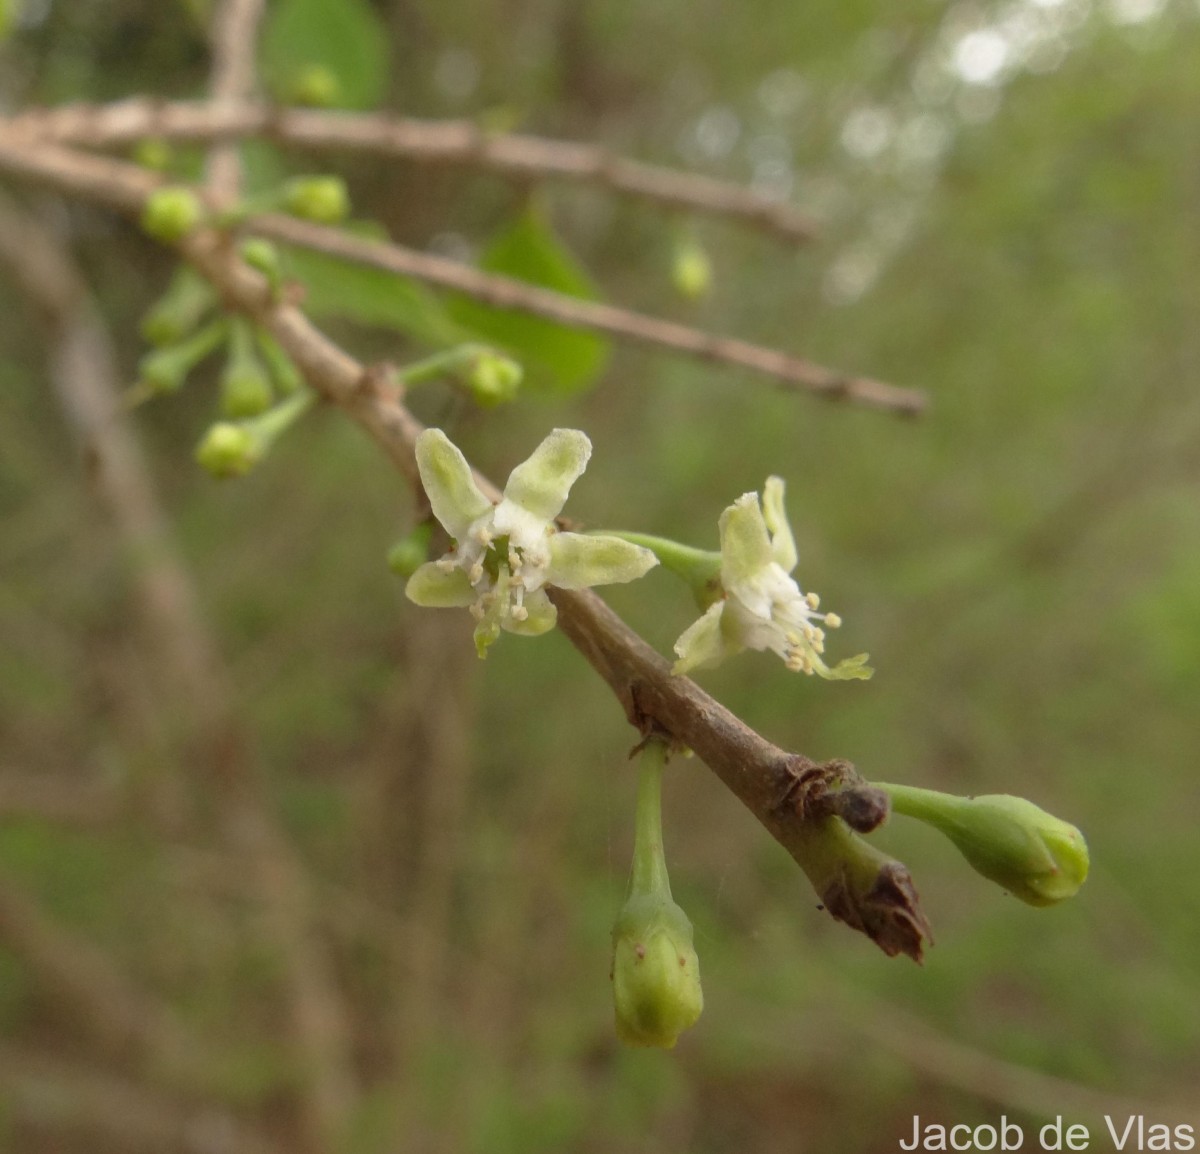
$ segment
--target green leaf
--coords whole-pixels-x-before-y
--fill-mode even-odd
[[[350,108],[365,108],[377,105],[384,94],[388,71],[387,33],[366,0],[277,0],[264,29],[262,44],[263,69],[276,93],[285,100],[294,92],[298,78],[317,68],[327,70],[337,83],[331,103]]]
[[[591,384],[602,370],[609,351],[609,341],[592,333],[568,329],[546,320],[521,313],[495,309],[458,296],[450,304],[450,315],[477,334],[513,353],[528,371],[531,387],[558,393],[578,392]],[[493,240],[480,262],[481,268],[586,300],[597,299],[598,293],[591,279],[556,237],[540,212],[530,210]]]
[[[295,247],[285,246],[281,251],[285,275],[304,284],[307,290],[305,309],[315,316],[334,316],[365,325],[397,330],[432,346],[445,346],[461,343],[472,335],[453,320],[438,297],[423,284],[380,269]],[[356,225],[351,231],[368,236],[381,236],[384,232],[375,225]]]

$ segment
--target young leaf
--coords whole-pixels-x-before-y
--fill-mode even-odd
[[[303,283],[307,291],[305,306],[314,316],[336,316],[364,325],[394,329],[430,345],[441,346],[458,344],[470,338],[470,332],[454,321],[438,297],[423,284],[382,270],[308,250],[286,246],[282,250],[286,275]],[[370,236],[382,235],[382,231],[372,226],[355,226],[354,231]]]

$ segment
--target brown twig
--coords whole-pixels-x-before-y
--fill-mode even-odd
[[[666,349],[714,363],[750,369],[774,378],[778,383],[834,400],[843,400],[903,414],[916,414],[926,406],[923,394],[868,378],[848,375],[786,353],[607,304],[570,297],[508,277],[479,271],[465,264],[384,241],[371,240],[290,217],[269,214],[251,219],[246,228],[263,236],[419,280],[467,295],[497,308],[534,314],[568,328],[585,329],[630,341]]]
[[[562,630],[611,687],[632,722],[643,732],[656,726],[694,750],[799,863],[834,916],[869,935],[887,954],[905,953],[919,960],[929,931],[907,871],[856,835],[837,817],[811,818],[791,803],[797,776],[814,765],[767,742],[687,678],[671,676],[670,665],[589,591],[553,591]],[[249,314],[271,331],[315,389],[359,422],[415,484],[414,443],[422,429],[383,374],[370,371],[314,327],[299,309],[278,300],[265,279],[242,263],[225,235],[213,230],[199,230],[180,245],[184,254],[221,292],[228,305]],[[0,135],[0,168],[55,183],[61,188],[137,213],[153,182],[129,166],[56,148],[15,148]],[[498,498],[496,488],[481,478],[486,491]]]
[[[523,181],[558,179],[590,184],[672,208],[730,218],[793,242],[811,241],[818,231],[812,218],[797,209],[738,184],[618,157],[597,146],[516,134],[492,134],[471,121],[432,121],[373,114],[278,108],[256,103],[160,102],[138,97],[107,105],[75,105],[21,113],[12,123],[29,128],[44,140],[93,147],[114,147],[148,138],[198,142],[255,137],[269,138],[280,145],[407,158],[424,162],[469,165]]]
[[[848,375],[782,352],[601,303],[584,301],[506,277],[485,273],[450,260],[383,241],[372,241],[289,217],[266,215],[254,218],[247,226],[260,235],[415,278],[467,295],[496,307],[531,313],[567,327],[582,328],[723,364],[755,370],[789,386],[832,400],[843,400],[904,415],[920,413],[926,406],[925,394],[868,378]],[[137,166],[48,145],[38,145],[21,133],[9,135],[0,130],[0,166],[53,181],[78,182],[91,194],[126,208],[139,204],[160,179]]]
[[[224,0],[217,8],[212,24],[212,50],[213,60],[210,86],[211,106],[219,112],[252,96],[255,80],[255,56],[258,27],[264,10],[264,0]],[[241,165],[236,140],[226,137],[217,140],[208,157],[207,184],[210,193],[218,203],[231,203],[236,200],[241,182]]]

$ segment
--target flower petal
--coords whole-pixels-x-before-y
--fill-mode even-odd
[[[418,606],[434,608],[463,607],[471,604],[478,598],[478,592],[471,586],[466,573],[460,567],[445,571],[435,562],[426,562],[418,567],[406,583],[405,595]]]
[[[727,637],[722,627],[722,617],[726,602],[720,601],[714,604],[682,634],[675,644],[674,650],[679,659],[672,668],[673,674],[680,675],[696,668],[716,666],[727,656],[736,652],[740,647],[734,640]]]
[[[785,482],[777,476],[770,476],[764,486],[762,501],[763,516],[770,535],[773,559],[789,574],[794,568],[798,559],[794,538],[786,514],[784,503]]]
[[[558,532],[549,537],[550,564],[546,579],[548,583],[566,589],[579,589],[604,584],[629,582],[642,576],[660,562],[651,550],[614,536]]]
[[[460,541],[469,526],[492,508],[491,503],[476,485],[470,466],[461,452],[440,429],[427,429],[417,437],[415,452],[419,472],[434,515],[452,537]]]
[[[771,544],[757,494],[752,492],[745,494],[723,512],[719,520],[722,566],[722,581],[727,590],[738,583],[751,579],[769,566],[773,560]]]
[[[528,459],[513,470],[505,488],[505,497],[547,522],[552,521],[561,511],[571,487],[585,469],[591,454],[591,442],[580,430],[554,429],[542,442]]]
[[[869,655],[864,653],[843,660],[832,668],[828,667],[819,656],[813,655],[813,667],[815,672],[825,680],[869,680],[873,675],[874,670],[865,663],[869,660]]]
[[[544,590],[540,589],[525,595],[523,605],[528,615],[524,620],[518,620],[510,615],[505,617],[502,622],[503,628],[512,633],[528,636],[535,636],[545,633],[554,627],[557,617],[557,609],[550,601]]]

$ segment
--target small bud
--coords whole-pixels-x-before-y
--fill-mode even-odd
[[[230,422],[219,422],[211,426],[195,451],[195,460],[216,478],[229,478],[244,475],[256,464],[261,454],[260,447],[251,431],[242,425]]]
[[[134,149],[133,158],[138,164],[153,171],[164,172],[170,167],[174,158],[174,154],[170,144],[161,138],[148,138],[138,142]]]
[[[153,351],[144,356],[139,363],[139,376],[152,393],[171,393],[179,390],[190,372],[217,347],[228,331],[228,325],[223,318],[208,325],[185,340]]]
[[[278,299],[282,284],[282,274],[279,254],[277,248],[269,241],[258,237],[245,240],[241,245],[240,252],[242,258],[248,265],[264,275],[270,285],[273,296]]]
[[[348,191],[344,181],[338,176],[322,177],[300,177],[287,181],[283,191],[283,203],[286,211],[296,216],[316,223],[329,225],[340,223],[349,215],[350,207]]]
[[[421,565],[428,560],[429,548],[432,532],[432,523],[427,521],[418,525],[408,534],[395,543],[389,551],[387,558],[388,565],[392,572],[398,576],[405,578],[411,577]]]
[[[891,796],[893,809],[934,826],[953,842],[973,869],[1032,906],[1048,906],[1076,895],[1086,879],[1089,867],[1088,849],[1082,833],[1074,826],[1050,814],[1026,799],[1009,795],[987,795],[965,798],[913,787],[881,785]]]
[[[161,347],[175,343],[192,331],[216,301],[216,294],[206,280],[186,264],[181,264],[176,271],[165,293],[147,312],[141,321],[141,333],[149,343]]]
[[[316,108],[328,108],[334,106],[341,97],[341,85],[335,74],[325,66],[317,64],[309,64],[295,72],[286,85],[286,99],[293,104]]]
[[[270,381],[263,367],[246,364],[237,365],[231,363],[222,374],[220,385],[220,406],[222,414],[231,419],[236,419],[257,416],[270,408],[273,398]]]
[[[679,1035],[697,1021],[704,1007],[698,960],[693,944],[693,928],[686,914],[672,899],[662,846],[661,825],[661,782],[666,750],[661,742],[651,741],[643,751],[638,796],[634,858],[628,897],[614,924],[612,975],[617,1036],[628,1045],[674,1048]]]
[[[176,243],[188,235],[200,225],[204,215],[202,206],[197,196],[186,188],[168,187],[156,190],[147,199],[141,219],[142,228],[150,236],[165,243]]]
[[[706,295],[711,289],[713,274],[712,264],[705,250],[693,239],[689,238],[680,242],[675,249],[672,271],[672,279],[676,289],[681,295],[690,300],[696,300]]]
[[[489,408],[514,401],[523,378],[523,370],[515,360],[489,349],[484,349],[476,355],[466,374],[466,382],[476,403],[485,408]]]
[[[211,426],[197,447],[195,454],[196,461],[214,476],[220,478],[238,477],[248,472],[263,459],[275,441],[310,408],[314,398],[311,393],[298,393],[258,416],[242,421],[222,421]]]

